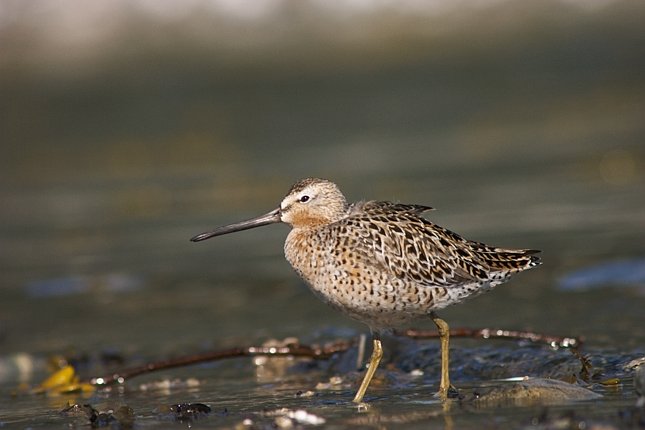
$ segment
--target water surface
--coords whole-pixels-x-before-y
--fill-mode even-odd
[[[576,419],[615,422],[616,413],[636,402],[629,372],[620,366],[645,354],[644,307],[645,180],[643,48],[642,7],[625,2],[610,2],[605,9],[585,10],[558,5],[554,11],[531,11],[509,4],[463,14],[464,22],[451,15],[424,18],[435,24],[431,32],[419,17],[360,17],[358,22],[371,24],[364,40],[333,18],[317,36],[290,24],[283,39],[262,24],[241,24],[220,43],[196,44],[189,32],[160,44],[146,20],[92,51],[69,51],[73,57],[44,55],[45,49],[5,50],[0,99],[2,138],[0,232],[0,359],[7,369],[2,375],[2,424],[18,427],[67,426],[69,420],[56,414],[68,401],[101,405],[128,404],[138,413],[138,424],[153,427],[167,424],[154,410],[160,405],[197,401],[211,406],[213,413],[200,424],[234,426],[249,417],[262,427],[275,421],[261,413],[278,408],[305,409],[336,425],[394,426],[397,421],[413,427],[526,426],[574,411]],[[367,329],[321,304],[289,268],[281,253],[287,226],[273,226],[194,244],[187,239],[214,226],[260,214],[274,208],[294,181],[305,176],[322,176],[337,182],[350,200],[381,199],[433,205],[429,218],[470,238],[502,246],[542,249],[544,264],[488,294],[441,313],[452,326],[497,327],[585,337],[585,348],[605,377],[618,376],[622,382],[613,392],[591,381],[589,388],[606,396],[600,401],[552,407],[545,418],[539,406],[475,411],[457,406],[448,414],[431,397],[437,386],[436,363],[415,380],[397,358],[369,395],[374,408],[361,416],[349,402],[360,374],[335,360],[261,381],[248,358],[146,377],[142,380],[195,376],[201,386],[153,393],[140,390],[136,379],[121,392],[100,392],[87,397],[8,396],[22,378],[32,385],[46,374],[44,362],[51,355],[89,356],[84,377],[103,370],[98,357],[107,351],[125,357],[124,365],[204,350],[263,343],[268,338],[298,337],[303,343],[358,336]],[[523,344],[455,340],[455,385],[479,387],[491,381],[474,378],[467,357],[500,347],[500,360],[521,362],[524,355],[562,353]],[[335,390],[319,390],[312,399],[295,396],[335,374],[348,374],[349,382]],[[5,25],[1,38],[12,44],[31,21],[28,13]],[[28,354],[35,371],[21,377],[13,363],[17,354]],[[410,350],[427,366],[436,349],[425,353],[429,340]],[[245,29],[266,36],[236,45]],[[289,22],[308,23],[305,12]]]

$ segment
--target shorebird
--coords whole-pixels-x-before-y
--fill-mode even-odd
[[[279,222],[289,224],[292,228],[285,241],[284,252],[287,260],[317,296],[335,308],[368,325],[372,333],[373,349],[365,375],[353,401],[360,404],[382,357],[381,334],[419,318],[430,317],[436,325],[440,336],[441,354],[441,377],[438,396],[445,401],[451,386],[449,378],[449,325],[434,312],[482,293],[507,280],[513,274],[537,266],[540,262],[537,250],[500,248],[469,240],[426,219],[423,214],[433,208],[427,206],[379,201],[365,201],[349,204],[337,185],[325,179],[307,178],[295,183],[281,202],[278,208],[256,218],[220,227],[193,237],[192,241],[197,242],[217,236]]]

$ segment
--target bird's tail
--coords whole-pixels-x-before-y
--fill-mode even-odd
[[[491,272],[508,275],[530,269],[541,264],[541,259],[537,254],[542,251],[531,249],[508,249],[491,247],[481,244],[484,246],[477,246],[476,252],[481,259],[483,263],[489,267]]]

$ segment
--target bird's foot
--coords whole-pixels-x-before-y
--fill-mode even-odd
[[[362,402],[358,403],[354,403],[355,408],[356,406],[357,412],[364,413],[370,410],[371,408],[371,407],[368,403]]]
[[[439,392],[435,393],[434,397],[438,398],[442,401],[446,401],[450,399],[455,399],[459,398],[459,392],[456,387],[455,387],[451,384],[447,387],[440,387]]]

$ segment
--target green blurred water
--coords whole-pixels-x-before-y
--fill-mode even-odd
[[[543,249],[544,265],[481,297],[441,314],[454,326],[490,326],[585,337],[591,347],[642,352],[644,291],[645,196],[645,94],[642,7],[619,2],[603,10],[526,13],[519,9],[495,8],[515,14],[506,22],[490,10],[453,29],[431,32],[398,18],[377,37],[364,40],[335,35],[331,28],[313,38],[304,28],[255,47],[195,46],[180,37],[158,47],[145,38],[146,30],[134,28],[107,49],[78,64],[61,52],[55,63],[21,60],[14,45],[0,75],[0,128],[2,135],[0,233],[0,348],[3,356],[26,352],[35,356],[109,348],[150,357],[287,336],[314,338],[323,330],[366,329],[318,303],[281,257],[287,227],[269,227],[198,244],[187,241],[195,233],[272,210],[295,180],[312,175],[337,181],[350,200],[378,199],[425,204],[438,208],[429,218],[470,238],[503,246]],[[564,289],[561,280],[570,273],[624,260],[630,263],[598,286],[597,274],[575,291]],[[16,43],[15,33],[4,31],[3,40]],[[244,398],[230,407],[249,408]],[[254,386],[247,378],[240,392]]]

